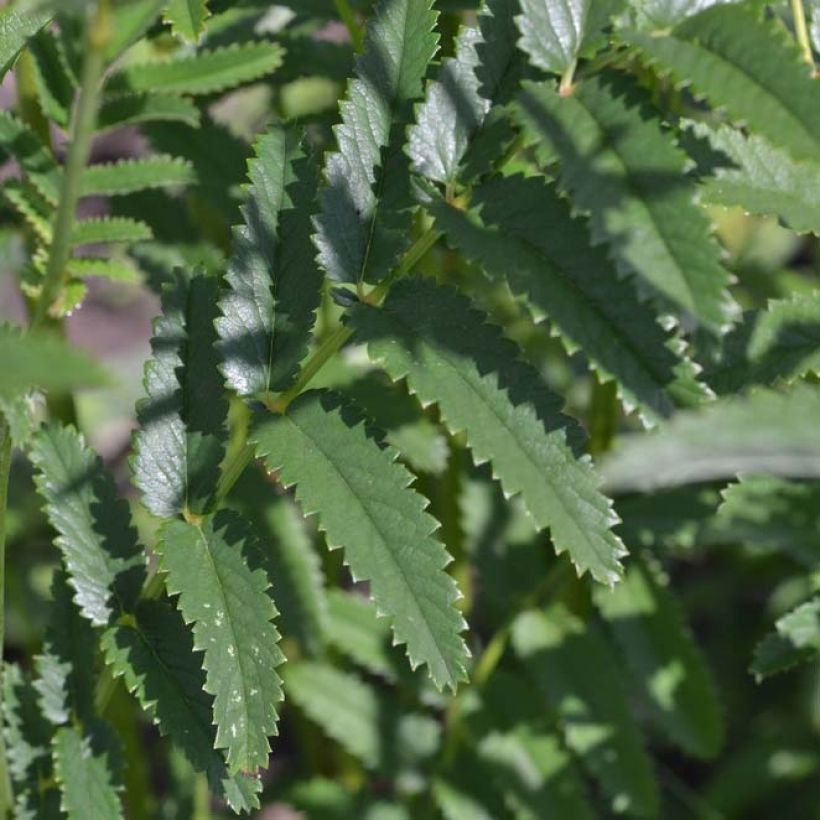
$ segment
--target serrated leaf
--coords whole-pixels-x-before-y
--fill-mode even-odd
[[[626,40],[640,49],[678,82],[689,84],[695,93],[705,98],[714,108],[723,108],[734,122],[742,123],[799,159],[820,158],[820,87],[811,77],[811,73],[785,29],[773,20],[762,21],[742,5],[716,5],[684,21],[666,36],[656,37],[636,32],[624,36]]]
[[[506,103],[517,89],[523,70],[524,61],[517,45],[520,34],[514,19],[520,10],[519,0],[485,0],[478,16],[478,26],[482,34],[482,42],[477,44],[478,64],[475,69],[479,82],[479,94],[484,98],[494,103]]]
[[[615,811],[639,815],[655,815],[658,808],[658,795],[650,761],[644,750],[639,732],[631,716],[621,681],[621,675],[606,643],[592,625],[584,623],[561,604],[554,604],[542,612],[531,610],[519,615],[512,627],[512,643],[537,689],[556,711],[567,746],[578,755],[582,763],[601,784]]]
[[[701,200],[707,203],[729,207],[739,206],[749,213],[764,215],[775,215],[796,232],[820,234],[820,163],[808,161],[796,161],[785,151],[775,147],[762,137],[755,134],[747,135],[739,130],[726,126],[711,129],[701,123],[693,123],[688,127],[697,137],[707,140],[710,147],[727,161],[717,164],[710,175],[701,179],[699,188]]]
[[[41,712],[52,724],[59,725],[67,723],[75,716],[83,721],[94,717],[94,688],[95,636],[91,624],[83,618],[73,600],[67,577],[62,570],[58,570],[52,583],[52,597],[51,610],[42,653],[34,658],[34,664],[38,676],[33,685],[38,692]]]
[[[791,382],[812,373],[820,373],[820,292],[791,295],[788,299],[770,301],[766,310],[751,312],[744,315],[743,322],[737,325],[724,339],[720,359],[706,374],[707,381],[719,393],[735,392],[753,385],[771,385],[781,382]]]
[[[272,622],[277,612],[266,591],[269,584],[263,571],[250,568],[258,564],[256,539],[241,517],[229,511],[222,511],[196,525],[181,521],[169,521],[162,529],[159,547],[161,554],[160,570],[166,575],[166,585],[171,595],[179,595],[178,607],[186,623],[193,624],[194,648],[204,652],[203,668],[206,672],[205,691],[214,695],[213,716],[217,727],[215,748],[225,749],[229,773],[253,772],[266,766],[270,749],[268,736],[276,733],[277,716],[276,705],[282,698],[281,684],[276,668],[285,660],[278,646],[279,635]]]
[[[390,772],[419,758],[429,757],[436,749],[438,741],[438,728],[432,719],[416,714],[400,714],[395,703],[357,677],[341,671],[328,664],[314,661],[302,661],[286,665],[284,676],[287,696],[331,738],[362,762],[367,768]]]
[[[2,194],[6,200],[19,214],[31,229],[38,242],[45,246],[50,244],[52,240],[52,214],[50,205],[27,180],[10,179],[3,183]]]
[[[89,256],[90,257],[73,257],[66,264],[66,269],[72,278],[99,277],[107,278],[113,281],[136,284],[141,282],[142,278],[139,270],[129,261],[125,258],[121,259]]]
[[[109,738],[104,736],[102,729],[83,735],[79,729],[73,726],[62,726],[56,733],[53,744],[54,772],[61,789],[61,808],[68,816],[68,820],[86,820],[91,817],[97,820],[113,820],[124,817],[118,793],[121,789]]]
[[[383,619],[379,619],[374,604],[362,596],[337,589],[331,589],[327,593],[328,609],[328,618],[325,632],[327,641],[338,650],[369,671],[391,681],[396,679],[395,655],[391,652],[389,623]]]
[[[255,157],[249,164],[249,199],[243,207],[244,225],[235,231],[233,252],[226,277],[226,288],[220,300],[221,315],[216,321],[223,361],[222,370],[230,387],[243,396],[285,389],[294,379],[307,348],[321,294],[322,277],[315,260],[315,251],[310,240],[311,218],[318,180],[315,166],[302,144],[302,134],[294,128],[275,126],[256,142]]]
[[[629,0],[629,5],[633,7],[640,27],[656,31],[668,29],[681,22],[685,19],[719,3],[739,2],[737,0]]]
[[[593,242],[607,244],[622,276],[634,276],[640,288],[680,314],[716,332],[726,324],[729,300],[725,289],[731,279],[720,263],[718,246],[711,236],[707,217],[694,202],[694,185],[685,177],[686,157],[641,106],[632,89],[610,79],[594,78],[583,81],[571,96],[561,97],[552,83],[525,83],[516,108],[517,118],[529,136],[556,153],[561,161],[559,180],[576,207],[589,214]]]
[[[490,103],[479,94],[480,81],[476,74],[478,63],[477,44],[483,40],[478,28],[464,27],[458,37],[455,57],[445,61],[436,80],[428,84],[424,101],[416,110],[416,123],[409,129],[407,150],[414,170],[428,179],[443,183],[450,183],[454,181],[473,135],[480,126],[490,107]]]
[[[164,14],[164,18],[171,26],[175,34],[188,42],[197,43],[200,39],[205,30],[205,22],[210,15],[208,8],[208,0],[168,0]]]
[[[45,501],[48,519],[58,534],[55,543],[62,552],[70,583],[76,593],[74,599],[85,617],[96,625],[105,625],[116,614],[132,611],[145,579],[145,559],[132,524],[127,502],[118,497],[115,482],[96,454],[86,446],[84,438],[73,429],[54,424],[40,430],[33,438],[30,457],[38,472],[36,479],[38,491]]]
[[[143,496],[143,502],[150,511],[159,517],[171,517],[186,510],[201,513],[207,509],[213,498],[225,449],[227,408],[218,367],[219,359],[215,348],[218,281],[201,273],[190,277],[178,272],[163,292],[162,313],[155,323],[151,358],[146,362],[144,382],[147,397],[139,403],[137,413],[140,429],[135,436],[134,479]]]
[[[54,335],[28,332],[24,337],[19,330],[0,323],[0,359],[3,363],[0,373],[0,398],[8,401],[36,388],[59,393],[78,388],[103,386],[109,382],[109,377],[99,364],[86,354]]]
[[[80,189],[83,196],[96,195],[120,195],[158,187],[187,185],[197,181],[191,162],[183,158],[167,156],[150,156],[139,159],[130,159],[109,163],[100,163],[88,167],[82,172]]]
[[[32,57],[33,73],[40,105],[44,114],[49,118],[64,128],[68,128],[75,92],[74,79],[68,66],[64,52],[58,39],[51,31],[44,29],[31,38],[28,44],[28,50]]]
[[[591,42],[599,37],[614,8],[608,0],[520,0],[522,13],[515,18],[521,37],[519,41],[520,48],[528,54],[531,62],[544,71],[562,74],[574,65],[581,54],[586,52]]]
[[[8,6],[0,10],[0,81],[11,67],[18,54],[26,44],[29,38],[35,35],[53,17],[53,11],[47,7],[43,8],[32,7],[22,8]]]
[[[367,342],[370,355],[396,380],[404,378],[423,403],[437,403],[443,420],[453,433],[463,433],[476,463],[489,461],[507,497],[520,493],[538,528],[548,528],[557,553],[568,552],[580,575],[588,570],[596,580],[611,584],[620,576],[619,558],[627,552],[610,528],[617,520],[610,503],[599,491],[592,465],[573,454],[582,433],[561,411],[561,401],[549,391],[536,372],[518,358],[518,351],[463,298],[454,291],[437,287],[417,278],[394,285],[382,309],[356,308],[352,319],[359,339]]]
[[[204,691],[205,679],[199,653],[195,653],[192,636],[179,613],[165,600],[142,602],[137,608],[135,621],[130,624],[120,624],[105,631],[101,643],[106,661],[115,676],[122,678],[141,706],[152,718],[163,735],[168,735],[182,751],[194,769],[206,772],[211,790],[218,796],[223,796],[237,813],[259,807],[256,795],[262,784],[256,778],[243,775],[229,776],[223,754],[214,748],[215,733],[212,723],[212,698]]]
[[[459,594],[454,581],[443,571],[450,559],[443,545],[432,536],[438,523],[424,511],[427,502],[409,487],[412,475],[395,461],[396,451],[380,449],[357,417],[325,391],[308,391],[293,402],[284,416],[257,416],[251,436],[258,455],[285,486],[296,485],[296,497],[306,514],[316,513],[330,548],[345,547],[345,558],[356,580],[369,580],[371,593],[379,610],[390,617],[396,642],[406,643],[411,666],[427,663],[436,686],[454,688],[464,677],[468,651],[459,633],[465,625],[454,604]]]
[[[201,115],[199,109],[191,100],[165,93],[133,93],[103,96],[98,114],[96,126],[98,132],[103,132],[123,126],[148,122],[181,122],[193,128],[199,127]]]
[[[98,217],[76,222],[72,232],[71,241],[74,246],[102,243],[132,243],[151,239],[154,235],[146,223],[125,217]]]
[[[710,404],[698,411],[681,412],[657,432],[625,438],[604,464],[604,474],[610,489],[619,492],[635,490],[642,491],[719,478],[733,478],[742,473],[798,478],[820,478],[820,428],[815,420],[820,416],[820,389],[801,385],[787,394],[761,389],[744,397],[734,397]]]
[[[799,606],[776,621],[776,631],[767,636],[756,648],[750,671],[760,679],[788,670],[799,663],[816,659],[820,651],[820,598],[816,597]]]
[[[51,203],[57,202],[61,177],[60,169],[51,152],[33,131],[9,112],[0,111],[0,156],[4,159],[10,157],[16,161],[26,176],[43,196]]]
[[[284,51],[278,44],[261,40],[198,52],[194,55],[169,60],[130,65],[111,76],[106,83],[106,92],[155,92],[171,94],[204,95],[223,92],[237,86],[257,80],[274,71],[282,62]]]
[[[166,0],[118,0],[111,9],[110,33],[105,48],[105,54],[108,64],[112,63],[123,52],[149,30],[159,14]]]
[[[678,603],[655,569],[641,558],[633,557],[622,583],[612,590],[594,589],[593,598],[604,620],[610,626],[632,672],[634,684],[646,703],[650,705],[654,718],[677,745],[690,754],[702,758],[713,758],[721,748],[724,734],[723,719],[714,684],[704,658],[693,640]]]
[[[580,347],[604,381],[616,379],[621,397],[629,410],[636,406],[647,423],[654,424],[671,414],[677,406],[696,405],[709,393],[698,383],[694,366],[676,348],[675,339],[660,327],[651,309],[640,302],[632,283],[619,278],[602,248],[593,248],[585,220],[572,218],[567,205],[552,188],[534,178],[510,177],[494,178],[475,189],[472,199],[476,209],[465,212],[435,201],[430,209],[449,241],[493,276],[507,282],[515,294],[526,294],[533,304],[546,313],[552,325],[560,332],[571,352]]]
[[[278,627],[285,638],[296,638],[309,656],[321,653],[327,613],[323,575],[318,554],[299,511],[290,499],[272,496],[270,482],[261,470],[248,470],[236,484],[231,499],[237,509],[253,526],[260,538],[265,568],[271,583],[270,593],[279,612]]]
[[[403,136],[401,127],[409,122],[411,103],[421,95],[423,77],[436,49],[438,38],[433,32],[437,15],[430,0],[381,0],[370,20],[363,53],[356,61],[356,77],[349,82],[345,100],[340,105],[341,123],[335,129],[338,150],[328,156],[325,166],[326,185],[321,194],[321,212],[316,220],[317,234],[315,238],[321,265],[333,279],[346,282],[378,281],[388,273],[398,255],[408,244],[412,198],[409,185],[408,159],[402,152]]]

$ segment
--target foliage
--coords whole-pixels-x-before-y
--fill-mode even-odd
[[[820,652],[820,267],[820,81],[814,75],[818,4],[690,0],[285,0],[274,7],[261,0],[49,0],[0,8],[0,72],[17,97],[0,115],[2,291],[28,320],[0,315],[0,639],[3,643],[0,818],[203,818],[293,809],[310,818],[765,818],[789,805],[820,805],[817,699]],[[142,382],[109,341],[86,341],[81,323],[101,301],[117,316],[117,340],[145,304],[158,314],[146,335]]]

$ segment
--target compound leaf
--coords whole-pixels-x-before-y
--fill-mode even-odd
[[[169,186],[181,186],[196,182],[196,177],[190,162],[182,158],[167,156],[152,156],[139,159],[120,160],[116,162],[95,164],[85,169],[81,178],[81,195],[121,195],[148,189]]]
[[[324,391],[308,391],[293,402],[283,416],[258,416],[251,436],[259,456],[285,486],[296,485],[296,497],[306,514],[318,514],[329,548],[345,547],[345,558],[355,579],[370,581],[371,594],[380,612],[390,616],[396,641],[406,644],[411,666],[427,663],[436,686],[454,688],[464,677],[468,651],[460,634],[465,622],[454,606],[459,593],[453,580],[443,571],[450,559],[443,545],[431,535],[439,524],[424,511],[428,502],[410,488],[411,474],[396,461],[396,451],[380,448],[349,408],[341,407],[332,395]]]
[[[266,591],[269,583],[263,571],[252,567],[258,565],[256,538],[241,517],[230,511],[222,511],[196,525],[178,520],[167,522],[162,530],[159,546],[161,557],[160,569],[166,576],[166,585],[170,594],[179,596],[178,607],[185,621],[193,624],[194,649],[204,652],[203,667],[206,671],[205,691],[214,695],[213,714],[217,729],[214,747],[225,750],[229,773],[254,772],[266,766],[270,749],[268,735],[275,734],[278,717],[275,707],[282,698],[281,682],[275,669],[285,660],[278,646],[279,635],[272,622],[277,612]]]
[[[220,301],[221,316],[217,320],[223,371],[229,386],[243,396],[284,389],[292,382],[307,348],[321,294],[322,277],[315,260],[315,249],[310,241],[311,217],[318,179],[314,164],[304,149],[301,133],[293,128],[275,126],[256,142],[255,156],[249,164],[248,200],[243,208],[244,225],[235,231],[233,253],[228,267],[225,290]]]
[[[549,528],[557,553],[568,552],[580,574],[587,571],[600,582],[611,584],[621,575],[619,559],[627,551],[610,529],[617,520],[609,502],[599,491],[592,465],[572,452],[580,438],[580,431],[560,410],[561,401],[548,390],[536,371],[518,359],[518,350],[458,293],[415,279],[394,285],[382,309],[358,307],[352,317],[359,338],[368,343],[369,354],[396,380],[404,379],[424,404],[437,402],[444,422],[453,433],[463,433],[476,463],[490,462],[506,496],[520,494],[539,528]]]
[[[31,459],[38,471],[36,482],[40,494],[45,500],[48,519],[58,534],[55,543],[62,552],[70,583],[75,591],[75,600],[83,615],[96,625],[105,625],[115,614],[132,611],[145,578],[144,556],[133,527],[127,502],[118,497],[114,480],[95,453],[86,446],[84,438],[72,428],[54,424],[41,429],[32,439]]]
[[[144,222],[124,217],[98,217],[75,222],[71,239],[73,245],[77,246],[102,243],[134,243],[151,239],[153,234],[149,226]]]

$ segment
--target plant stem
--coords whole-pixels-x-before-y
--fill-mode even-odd
[[[348,30],[352,43],[355,52],[360,53],[363,48],[364,37],[361,28],[357,22],[355,15],[348,1],[349,0],[334,0],[334,6],[341,20]]]
[[[796,39],[805,62],[814,69],[815,65],[813,55],[809,34],[807,26],[803,0],[791,0],[791,9],[794,22]]]
[[[602,382],[595,376],[589,407],[588,422],[589,431],[588,450],[593,457],[598,457],[610,449],[617,428],[619,416],[619,406],[615,381]]]
[[[94,17],[89,24],[80,90],[73,112],[70,141],[66,160],[50,249],[41,292],[36,304],[31,324],[32,328],[37,328],[46,320],[49,311],[65,282],[67,265],[72,249],[71,241],[77,205],[80,195],[81,176],[89,158],[99,102],[101,83],[105,67],[105,48],[110,36],[109,0],[99,0]]]
[[[3,710],[3,680],[5,672],[5,664],[3,658],[5,631],[5,557],[6,517],[9,481],[12,456],[12,442],[10,428],[0,415],[0,716]],[[12,806],[13,798],[7,766],[4,733],[0,733],[0,818],[6,818]]]

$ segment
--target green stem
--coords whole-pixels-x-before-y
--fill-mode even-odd
[[[212,817],[211,810],[211,798],[206,773],[197,773],[195,781],[193,800],[193,820],[208,820]]]
[[[50,309],[65,283],[67,263],[70,257],[72,247],[71,242],[77,206],[80,195],[81,176],[89,158],[99,102],[100,92],[105,65],[105,48],[110,36],[109,0],[99,0],[95,15],[89,25],[80,91],[73,112],[70,141],[66,160],[50,249],[41,292],[34,310],[31,326],[37,329],[46,319]]]
[[[791,9],[794,22],[796,39],[805,62],[814,69],[815,65],[812,50],[806,19],[803,0],[791,0]]]
[[[619,418],[619,406],[615,381],[601,382],[596,378],[593,384],[588,417],[589,436],[588,451],[592,456],[597,457],[609,450],[616,432]]]
[[[351,6],[347,0],[334,0],[334,5],[338,15],[347,28],[350,35],[354,51],[358,53],[362,51],[364,40],[362,29],[357,22],[356,17]]]
[[[0,415],[0,714],[2,714],[3,701],[2,697],[3,689],[4,664],[3,655],[5,632],[5,554],[6,520],[9,480],[12,456],[12,441],[9,426]],[[6,818],[11,810],[13,798],[6,760],[4,734],[0,732],[0,818]]]

